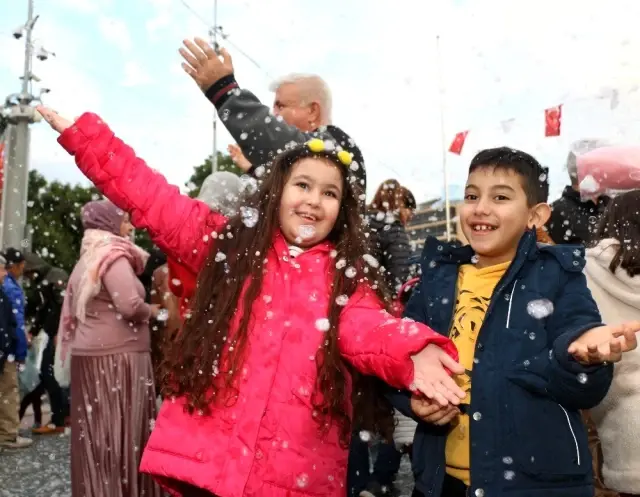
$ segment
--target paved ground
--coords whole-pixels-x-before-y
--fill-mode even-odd
[[[69,466],[69,435],[65,434],[34,437],[34,444],[29,448],[18,451],[0,452],[0,497],[71,497]],[[399,473],[397,483],[403,497],[409,497],[412,491],[413,483],[408,459],[405,457]],[[24,427],[29,427],[32,421],[27,416],[23,422]],[[47,411],[43,405],[43,417],[45,421],[49,418]],[[28,429],[25,434],[29,433]]]

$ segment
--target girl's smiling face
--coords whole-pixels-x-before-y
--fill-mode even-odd
[[[292,167],[290,174],[285,184],[280,202],[279,217],[280,228],[287,242],[302,247],[310,247],[324,240],[333,229],[339,213],[344,186],[343,175],[338,166],[328,159],[309,157],[298,160]]]

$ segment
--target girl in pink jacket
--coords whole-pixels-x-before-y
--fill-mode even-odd
[[[397,388],[418,390],[444,404],[457,403],[464,395],[448,374],[461,372],[452,342],[421,324],[392,317],[384,308],[376,261],[366,253],[359,198],[363,194],[364,170],[337,144],[317,138],[283,153],[275,160],[258,191],[247,199],[239,215],[228,220],[197,200],[182,195],[159,174],[151,169],[94,114],[84,114],[73,124],[44,108],[39,108],[49,123],[62,134],[58,141],[71,154],[82,171],[110,200],[129,213],[134,225],[148,230],[157,245],[200,276],[190,312],[174,347],[166,359],[166,398],[142,458],[141,471],[152,474],[174,495],[234,497],[344,496],[348,446],[357,389],[352,388],[352,372],[374,375]]]

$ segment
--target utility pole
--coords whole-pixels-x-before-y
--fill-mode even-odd
[[[444,105],[444,93],[441,56],[440,47],[440,36],[436,35],[436,45],[437,67],[438,81],[440,120],[441,136],[442,160],[444,183],[445,216],[446,226],[445,236],[447,241],[451,241],[451,212],[447,158],[447,150],[445,140],[445,127],[444,118],[445,114]]]
[[[32,95],[32,81],[40,82],[32,71],[34,48],[32,38],[33,29],[39,16],[34,16],[34,0],[28,0],[27,22],[13,31],[13,37],[17,40],[25,37],[24,67],[20,94],[7,95],[4,105],[0,105],[1,120],[6,124],[5,137],[5,152],[4,179],[0,220],[0,245],[3,249],[8,247],[21,248],[27,252],[30,247],[29,238],[26,233],[30,137],[30,125],[41,121],[42,117],[32,104],[41,101],[41,96],[51,90],[42,87],[38,96]],[[40,46],[35,56],[43,62],[55,54]]]
[[[214,106],[213,117],[213,143],[212,166],[212,173],[216,173],[217,169],[217,127],[218,117],[217,110]],[[217,18],[217,0],[214,0],[213,23],[213,27],[210,31],[211,42],[216,53],[216,55],[219,51],[219,46],[217,40],[218,29]]]
[[[2,111],[9,124],[6,130],[6,163],[4,169],[4,181],[1,218],[2,228],[1,232],[2,236],[1,243],[3,249],[9,247],[27,249],[25,230],[27,211],[27,198],[30,132],[29,125],[36,122],[36,113],[31,104],[35,99],[31,93],[32,69],[32,32],[37,18],[33,14],[33,0],[28,0],[28,15],[26,24],[14,31],[13,36],[18,40],[24,35],[25,40],[24,69],[22,79],[21,94],[8,96]]]

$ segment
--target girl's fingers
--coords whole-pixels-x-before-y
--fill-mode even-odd
[[[427,383],[423,383],[422,381],[416,381],[415,384],[415,388],[419,391],[427,398],[431,400],[433,400],[436,392],[435,391],[431,384]]]
[[[456,361],[443,351],[442,352],[440,359],[443,366],[450,370],[454,374],[461,374],[465,371],[463,366]]]
[[[446,375],[440,381],[446,390],[450,392],[454,395],[456,406],[460,401],[466,397],[466,392],[460,388],[457,384],[454,379]]]
[[[447,397],[444,393],[437,391],[436,392],[434,398],[435,401],[439,403],[442,407],[445,407],[449,405],[449,401]]]

